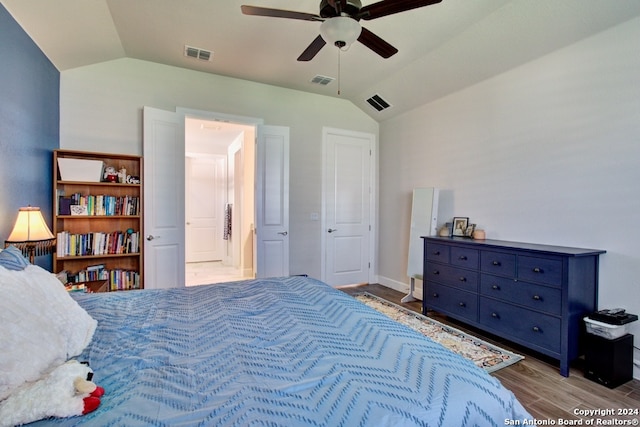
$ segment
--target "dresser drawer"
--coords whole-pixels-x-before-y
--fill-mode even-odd
[[[425,274],[426,275],[425,280],[433,281],[454,286],[458,288],[473,292],[477,292],[479,279],[477,271],[462,269],[450,265],[427,262]]]
[[[482,271],[509,277],[515,277],[516,271],[516,255],[497,252],[485,251],[480,252],[480,261],[481,265],[480,267]]]
[[[428,308],[448,314],[454,315],[459,318],[463,318],[473,322],[477,322],[478,298],[477,294],[467,292],[457,289],[433,283],[428,283],[423,293]]]
[[[552,314],[561,315],[561,290],[558,288],[545,286],[503,277],[489,275],[482,273],[480,281],[480,291],[481,295],[504,300],[532,308],[541,311]]]
[[[453,265],[477,270],[478,268],[479,253],[478,250],[466,248],[458,247],[451,247],[450,256],[450,263]]]
[[[560,339],[561,327],[561,319],[553,316],[532,312],[528,310],[484,297],[480,297],[479,320],[481,324],[494,330],[508,335],[528,344],[538,346],[557,353],[561,351]]]
[[[447,263],[449,262],[450,246],[442,244],[427,242],[425,249],[426,253],[425,254],[427,260],[436,261]]]
[[[518,259],[518,278],[522,280],[527,280],[541,283],[545,283],[557,286],[561,286],[562,280],[562,261],[559,259],[519,256]]]

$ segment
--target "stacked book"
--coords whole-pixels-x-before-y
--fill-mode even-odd
[[[85,256],[117,254],[139,253],[139,232],[116,231],[108,233],[102,232],[94,232],[82,234],[72,234],[67,231],[62,231],[57,234],[57,254],[58,258],[76,256]]]
[[[140,289],[140,277],[139,272],[130,270],[118,269],[114,269],[110,270],[106,269],[104,264],[90,265],[85,269],[73,274],[68,272],[66,279],[66,284],[80,283],[99,280],[108,280],[108,289],[111,291]]]
[[[71,215],[75,214],[93,216],[132,216],[139,215],[139,205],[140,201],[139,197],[127,195],[123,196],[95,195],[83,195],[79,192],[67,197],[60,195],[58,201],[58,215]]]
[[[109,277],[109,271],[106,270],[104,264],[89,265],[85,269],[73,274],[67,272],[66,283],[78,283],[92,281],[103,280],[107,280]]]
[[[118,269],[114,270],[109,270],[109,289],[112,291],[125,290],[140,289],[140,276],[138,272],[129,270],[123,270]]]

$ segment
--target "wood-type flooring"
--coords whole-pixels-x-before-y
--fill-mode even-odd
[[[538,425],[637,425],[640,420],[640,381],[635,379],[614,389],[610,389],[584,377],[580,359],[572,364],[569,377],[562,377],[559,372],[559,362],[527,349],[452,320],[436,313],[429,312],[428,316],[512,351],[524,355],[525,359],[513,365],[492,373],[504,386],[512,391],[523,405],[536,420]],[[340,288],[348,294],[365,291],[420,313],[422,302],[401,303],[402,293],[378,284]],[[504,425],[510,425],[506,419]]]

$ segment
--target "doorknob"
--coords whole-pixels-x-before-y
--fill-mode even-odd
[[[151,241],[155,239],[155,238],[159,238],[161,236],[156,236],[149,234],[151,235],[147,235],[146,238],[149,241]]]
[[[280,232],[276,233],[284,236],[285,236],[289,233],[286,231],[282,232]]]
[[[329,228],[327,231],[330,233],[332,233],[338,230],[336,229]]]

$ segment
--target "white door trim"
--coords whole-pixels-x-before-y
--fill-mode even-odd
[[[378,210],[378,182],[377,178],[378,162],[377,158],[378,142],[374,134],[328,127],[323,127],[322,142],[322,186],[321,229],[321,280],[326,281],[326,265],[327,235],[326,208],[327,202],[326,198],[327,190],[326,186],[327,178],[327,147],[329,134],[338,134],[353,137],[360,137],[371,138],[372,141],[370,163],[370,181],[371,185],[370,204],[370,216],[371,228],[369,250],[369,260],[370,264],[369,273],[369,283],[375,283],[377,279],[377,218],[376,214]]]
[[[210,111],[186,108],[182,107],[177,107],[176,112],[186,117],[211,120],[216,121],[258,126],[264,124],[264,119],[247,116],[233,115]]]
[[[254,117],[229,114],[213,111],[204,110],[182,107],[176,107],[176,112],[180,114],[185,118],[201,119],[250,126],[254,127],[256,138],[258,133],[258,128],[264,124],[264,119]],[[235,233],[235,237],[232,237],[231,252],[227,258],[228,264],[241,268],[243,276],[248,277],[255,276],[256,265],[255,242],[254,237],[254,251],[251,270],[242,269],[240,256],[238,252],[240,243],[237,237],[239,233]],[[234,204],[233,214],[236,218],[244,209],[241,196]],[[242,148],[244,143],[240,143],[240,148],[244,167],[245,154]],[[247,183],[244,184],[255,187],[255,183]],[[240,221],[235,221],[235,223],[240,223]],[[255,206],[254,208],[254,216],[255,214]],[[239,173],[239,170],[234,173]],[[253,224],[250,228],[253,229]],[[254,201],[256,196],[254,195]]]

